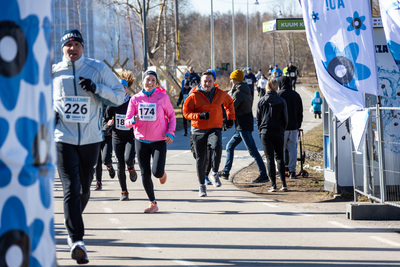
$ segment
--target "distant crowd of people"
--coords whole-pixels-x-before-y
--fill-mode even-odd
[[[135,94],[128,92],[135,79],[131,71],[121,71],[118,78],[104,63],[83,56],[84,40],[79,30],[66,30],[61,39],[63,60],[53,66],[53,96],[56,121],[55,128],[55,138],[57,153],[57,168],[63,186],[65,226],[68,232],[67,240],[71,251],[71,257],[79,264],[84,264],[89,262],[84,242],[84,226],[82,214],[89,200],[91,183],[96,173],[95,191],[102,190],[102,166],[105,166],[111,179],[117,176],[121,189],[120,202],[129,200],[127,176],[131,182],[136,182],[138,177],[135,167],[135,159],[137,158],[142,184],[149,200],[149,206],[144,209],[144,213],[153,213],[159,210],[156,199],[152,177],[157,178],[160,184],[165,184],[167,180],[166,166],[168,145],[174,143],[176,123],[175,111],[166,90],[161,88],[157,72],[148,70],[142,74],[142,90]],[[249,67],[246,73],[238,68],[230,74],[231,87],[229,91],[222,90],[216,82],[217,78],[216,72],[210,68],[198,75],[191,66],[184,77],[177,105],[182,107],[184,136],[190,135],[191,149],[196,162],[197,179],[199,184],[199,197],[206,197],[208,183],[218,188],[222,185],[219,177],[228,180],[233,163],[235,148],[243,141],[249,153],[254,159],[259,170],[259,175],[252,183],[265,183],[272,181],[268,192],[288,191],[286,180],[286,167],[290,178],[296,179],[296,170],[298,135],[303,119],[303,105],[301,97],[295,90],[298,71],[291,61],[283,71],[277,65],[269,67],[268,74],[263,74],[260,69],[255,76]],[[235,131],[226,146],[226,160],[223,169],[219,171],[223,149],[222,142],[222,132],[235,126]],[[266,166],[251,134],[254,130],[254,118],[266,158]],[[322,100],[317,91],[312,102],[315,117],[320,116]],[[254,117],[253,111],[254,93],[255,89],[260,97]],[[117,160],[117,171],[113,168],[112,155],[113,150]],[[281,181],[281,188],[277,186],[277,176]]]

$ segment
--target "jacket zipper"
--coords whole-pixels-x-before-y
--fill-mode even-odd
[[[74,82],[74,86],[75,96],[78,96],[77,93],[76,79],[75,74],[76,74],[75,71],[75,64],[76,63],[72,62],[73,72]],[[80,131],[80,123],[77,123],[78,131],[78,145],[80,145],[81,138]]]

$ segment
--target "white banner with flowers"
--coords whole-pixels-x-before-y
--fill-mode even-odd
[[[345,120],[357,110],[364,107],[364,93],[379,95],[373,35],[371,9],[369,0],[329,0],[323,1],[301,0],[304,21],[308,40],[314,59],[320,88],[329,106],[340,121]]]
[[[389,49],[399,69],[400,69],[400,0],[380,0],[379,2],[380,6],[381,16],[384,29]]]
[[[56,266],[53,205],[53,186],[55,170],[55,149],[53,140],[54,116],[52,109],[52,99],[50,57],[51,27],[51,0],[0,0],[1,11],[0,16],[0,253],[0,266]]]

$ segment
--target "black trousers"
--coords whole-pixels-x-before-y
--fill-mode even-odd
[[[212,129],[204,133],[196,133],[192,134],[193,143],[196,159],[196,166],[199,184],[204,184],[207,166],[207,158],[208,146],[210,146],[211,152],[211,168],[214,172],[218,172],[221,159],[222,151],[222,138],[221,129],[217,128]]]
[[[96,143],[80,146],[57,142],[56,144],[57,154],[57,166],[59,175],[63,186],[64,202],[64,214],[67,231],[73,242],[82,240],[84,233],[84,226],[82,216],[82,214],[89,200],[90,194],[90,186],[93,179],[94,170],[99,154],[101,143]]]
[[[295,90],[296,86],[297,77],[290,77],[292,86],[292,89]]]
[[[125,170],[126,170],[125,165],[126,164],[128,168],[129,169],[133,168],[134,164],[135,154],[135,145],[133,135],[132,138],[126,139],[122,139],[112,138],[112,142],[115,153],[118,161],[117,166],[117,174],[121,188],[122,191],[127,191],[126,179],[126,175]]]
[[[95,173],[97,182],[101,182],[102,180],[102,164],[108,166],[112,165],[112,137],[111,135],[109,136],[105,136],[105,140],[101,143],[101,147],[98,159]]]
[[[270,179],[271,179],[272,187],[276,188],[276,174],[275,159],[276,159],[278,171],[281,178],[282,186],[286,187],[285,171],[284,156],[284,134],[278,136],[276,135],[260,134],[260,138],[262,143],[267,162],[267,168]]]
[[[136,153],[137,151],[138,162],[140,169],[142,177],[142,182],[147,195],[150,201],[155,201],[154,186],[151,177],[152,173],[156,178],[161,178],[165,171],[166,158],[167,148],[165,141],[161,141],[150,143],[146,143],[136,140],[135,139]],[[153,164],[151,167],[151,157],[153,160]]]

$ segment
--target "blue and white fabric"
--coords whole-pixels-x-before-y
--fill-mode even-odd
[[[51,78],[50,67],[51,17],[51,0],[0,0],[1,10],[0,15],[0,171],[0,266],[56,266],[56,256],[54,231],[53,188],[55,170],[55,148],[53,140],[54,124],[54,115],[52,109]]]
[[[351,114],[365,106],[364,99],[364,93],[379,95],[372,23],[370,0],[326,0],[322,1],[301,0],[304,21],[309,44],[314,60],[320,88],[329,106],[340,121],[347,119]]]
[[[389,49],[400,71],[400,0],[380,0],[379,3],[380,5],[381,17],[386,38]]]

